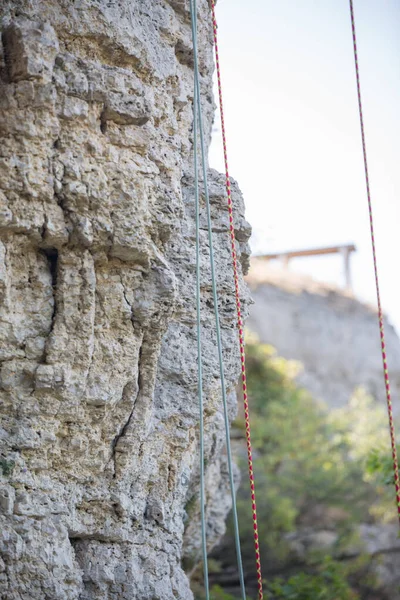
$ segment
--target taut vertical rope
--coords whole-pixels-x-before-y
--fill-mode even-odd
[[[256,565],[258,589],[258,596],[259,600],[263,600],[263,589],[261,567],[256,502],[255,485],[253,466],[250,422],[245,361],[245,350],[243,321],[241,311],[241,307],[236,247],[235,242],[235,232],[230,179],[228,165],[226,137],[223,104],[221,77],[219,59],[217,31],[217,24],[215,10],[215,1],[211,0],[211,4],[216,62],[216,67],[219,99],[223,145],[225,169],[226,187],[230,227],[231,250],[232,258],[237,314],[238,332],[242,374],[242,383],[246,436],[248,459],[248,467],[252,505],[252,511]]]
[[[216,329],[217,345],[222,396],[224,412],[224,417],[228,467],[231,493],[235,543],[241,591],[242,600],[246,600],[246,596],[242,563],[237,512],[231,448],[230,439],[230,429],[227,402],[223,359],[221,334],[215,269],[212,232],[212,222],[208,186],[206,152],[204,136],[200,89],[198,59],[197,36],[197,4],[196,0],[190,0],[191,22],[192,30],[194,61],[195,89],[194,97],[197,102],[197,110],[202,164],[204,191],[206,205],[210,260],[211,277]],[[197,285],[197,293],[199,293],[199,288]],[[196,113],[196,103],[195,105],[195,115]],[[195,145],[198,140],[194,140]]]
[[[393,414],[389,376],[387,360],[384,328],[383,313],[381,305],[380,292],[377,262],[375,240],[372,205],[370,188],[365,135],[359,70],[355,23],[353,0],[349,0],[350,4],[350,9],[354,54],[357,88],[359,113],[362,143],[365,176],[369,215],[375,279],[378,309],[379,325],[383,367],[389,422],[390,436],[393,462],[394,478],[398,516],[400,525],[400,484],[395,431],[393,418]]]
[[[202,357],[201,328],[200,276],[200,208],[199,193],[198,170],[198,158],[197,154],[198,144],[197,117],[197,97],[196,76],[194,76],[193,126],[194,169],[195,189],[196,255],[196,316],[197,338],[198,368],[198,391],[199,409],[200,467],[200,505],[201,527],[203,570],[204,587],[206,600],[210,599],[209,590],[207,553],[206,532],[205,505],[205,485],[204,452],[204,413],[203,390]],[[194,13],[194,18],[195,28],[197,28],[197,15]]]

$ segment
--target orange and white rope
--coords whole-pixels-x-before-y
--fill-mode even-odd
[[[350,4],[350,13],[352,30],[353,46],[355,65],[358,104],[362,145],[367,196],[370,225],[370,230],[374,269],[377,301],[382,360],[388,412],[390,437],[392,454],[394,478],[396,501],[399,523],[400,525],[400,483],[396,441],[390,385],[386,351],[383,312],[381,302],[377,260],[372,204],[366,146],[360,79],[358,57],[353,0],[349,0]]]
[[[229,220],[232,259],[237,312],[238,333],[241,363],[244,410],[248,463],[252,508],[253,529],[257,579],[259,600],[263,600],[263,588],[258,528],[256,501],[255,483],[253,465],[251,437],[250,419],[245,360],[245,354],[244,331],[240,297],[238,263],[236,249],[233,204],[232,202],[231,187],[228,165],[226,135],[223,104],[221,76],[219,57],[216,14],[215,11],[215,1],[211,0],[211,9],[213,25],[214,44],[216,61],[216,67],[221,123],[225,169],[226,186]]]

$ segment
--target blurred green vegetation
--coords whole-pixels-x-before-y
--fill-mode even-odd
[[[252,438],[260,545],[266,588],[265,597],[270,599],[315,600],[354,600],[361,597],[358,592],[364,585],[372,589],[375,584],[368,571],[368,563],[357,535],[357,524],[390,521],[396,517],[394,498],[393,477],[385,408],[376,404],[361,388],[355,391],[347,406],[329,411],[294,382],[301,365],[278,357],[274,349],[251,338],[247,343],[248,388],[252,421]],[[253,526],[247,479],[247,459],[245,443],[241,442],[237,450],[242,476],[242,484],[238,494],[238,506],[244,568],[248,576],[254,572]],[[307,529],[334,531],[334,542],[329,547],[311,548],[299,555],[294,553],[291,534]],[[220,566],[214,571],[231,572],[236,563],[231,522],[227,534],[214,556]],[[222,582],[215,576],[218,585],[211,590],[213,600],[229,600],[241,597],[232,589],[235,585]],[[202,599],[200,578],[194,577],[195,598]],[[243,418],[240,414],[234,427],[244,432]],[[252,597],[256,598],[254,580]]]

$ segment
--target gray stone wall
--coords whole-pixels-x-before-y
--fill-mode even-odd
[[[0,59],[0,388],[0,597],[5,600],[191,599],[190,585],[181,565],[183,556],[190,567],[199,555],[198,516],[198,418],[196,364],[194,218],[192,179],[192,127],[193,61],[187,0],[4,0],[0,7],[2,41]],[[205,377],[208,532],[210,546],[222,535],[229,500],[204,209],[202,204],[202,315]],[[232,417],[236,409],[235,384],[239,370],[224,178],[210,170],[210,184],[227,383]],[[210,135],[214,108],[212,94],[212,34],[208,3],[200,0],[199,29],[201,83],[207,130]],[[244,220],[242,197],[234,184],[234,200],[238,216],[238,253],[247,264],[249,227]]]
[[[258,334],[262,342],[273,345],[283,357],[300,361],[304,367],[298,378],[298,383],[309,390],[314,397],[325,402],[331,408],[345,405],[357,387],[363,387],[379,402],[386,406],[386,400],[377,312],[374,307],[361,302],[350,293],[289,271],[267,266],[265,262],[255,258],[252,263],[248,280],[251,287],[252,296],[255,302],[250,311],[249,328]],[[385,331],[388,360],[393,397],[393,408],[396,415],[400,415],[400,339],[391,324],[385,318]]]

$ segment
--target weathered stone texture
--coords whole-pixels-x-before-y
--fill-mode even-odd
[[[0,381],[1,391],[0,455],[0,595],[3,600],[191,599],[188,580],[180,564],[183,554],[192,563],[198,552],[196,493],[198,488],[195,299],[194,210],[191,173],[193,69],[188,1],[181,0],[78,0],[4,0],[0,7],[2,39],[0,82]],[[204,205],[202,209],[202,306],[205,383],[208,525],[210,544],[220,536],[229,504],[223,427],[208,260]],[[234,299],[223,178],[210,170],[210,184],[227,383],[232,414],[236,413],[234,387],[238,372]],[[201,0],[199,17],[201,82],[207,129],[209,133],[214,109],[211,92],[212,42],[208,3]],[[238,215],[238,253],[246,265],[249,229],[243,217],[243,202],[234,184],[234,199]]]

